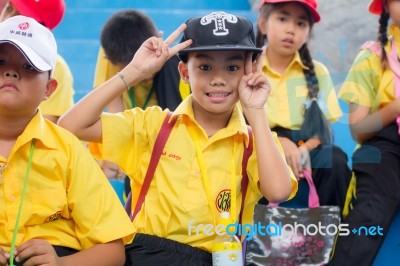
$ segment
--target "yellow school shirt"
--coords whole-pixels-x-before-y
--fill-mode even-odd
[[[59,55],[57,55],[55,68],[53,78],[57,80],[58,84],[57,88],[49,98],[41,103],[40,108],[44,115],[56,116],[58,117],[65,113],[68,109],[72,107],[74,103],[74,98],[73,77],[71,72],[67,64],[63,58]]]
[[[213,224],[218,218],[221,211],[230,210],[230,167],[233,158],[236,175],[236,206],[239,211],[241,202],[241,165],[244,148],[244,143],[248,144],[248,134],[244,118],[237,105],[227,127],[219,131],[209,139],[194,119],[191,95],[178,106],[173,115],[179,116],[168,140],[141,210],[137,215],[133,223],[136,232],[150,234],[170,239],[209,251],[215,235],[207,235],[201,230],[196,235],[196,229],[189,227],[201,224]],[[168,110],[163,111],[158,107],[150,107],[144,110],[137,108],[117,114],[104,113],[101,118],[103,135],[102,144],[91,145],[92,151],[96,157],[116,163],[131,177],[131,185],[134,193],[139,193],[135,188],[141,187],[148,167],[153,146],[161,125],[167,114]],[[255,149],[249,159],[247,170],[249,178],[249,187],[246,198],[243,223],[252,223],[252,219],[255,203],[261,196],[258,186],[258,178],[257,159]],[[189,131],[189,126],[198,134],[211,187],[211,199],[214,211],[210,207],[206,193],[193,139]],[[292,176],[292,197],[297,191],[297,180]],[[283,157],[283,152],[277,138],[274,133],[275,144],[280,148]]]
[[[8,164],[1,176],[0,187],[0,247],[9,252],[20,203],[32,139],[36,139],[25,197],[16,242],[17,246],[33,238],[48,240],[53,245],[58,245],[79,250],[87,249],[98,243],[104,243],[125,237],[131,239],[134,227],[109,182],[89,152],[73,134],[43,118],[39,110],[18,138],[8,158],[0,157],[0,162]]]
[[[339,93],[340,98],[349,103],[353,103],[367,107],[369,107],[372,113],[380,109],[384,106],[394,101],[395,97],[394,78],[394,74],[389,66],[385,69],[382,68],[380,57],[368,49],[362,49],[359,53],[354,61],[352,66],[343,84]],[[389,55],[392,51],[391,46],[391,40],[394,40],[399,56],[400,44],[400,29],[392,24],[389,29],[390,37],[385,49]]]
[[[130,109],[136,107],[143,107],[143,104],[153,84],[153,81],[146,81],[136,85],[132,92],[124,91],[122,95],[122,99],[125,109]],[[106,58],[104,50],[101,46],[98,55],[95,73],[94,82],[94,88],[97,87],[115,75],[120,71],[120,68],[114,65]],[[189,85],[180,80],[179,85],[179,91],[182,99],[184,99],[190,94],[190,90]],[[150,99],[148,103],[145,107],[150,106],[157,105],[157,98],[154,92],[153,92]],[[132,102],[129,93],[134,93],[135,105],[136,106],[132,106]]]
[[[266,103],[265,108],[269,123],[271,128],[276,127],[281,127],[292,130],[299,130],[304,122],[304,115],[305,105],[308,100],[308,92],[307,85],[303,70],[307,68],[301,61],[299,53],[297,52],[283,75],[271,69],[267,56],[264,59],[262,72],[266,75],[271,86],[271,92]],[[319,102],[325,103],[320,107],[328,121],[335,122],[342,114],[332,80],[326,67],[317,61],[314,60],[315,71],[319,82]]]

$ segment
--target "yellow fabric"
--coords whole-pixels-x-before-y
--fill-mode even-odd
[[[349,211],[351,211],[353,208],[353,200],[357,198],[356,195],[356,177],[354,172],[352,172],[352,176],[346,193],[346,197],[344,207],[342,213],[342,215],[345,219],[348,215]]]
[[[74,135],[47,120],[43,119],[39,111],[30,122],[23,133],[19,136],[8,158],[0,157],[0,162],[7,162],[7,168],[2,174],[0,185],[0,247],[8,251],[11,243],[20,202],[24,179],[28,163],[29,151],[32,139],[37,138],[32,163],[17,238],[17,246],[26,241],[35,238],[48,240],[52,245],[60,245],[80,250],[89,248],[98,243],[104,243],[125,237],[132,238],[133,226],[123,207],[110,184],[89,152]]]
[[[271,86],[271,92],[267,101],[265,108],[269,123],[272,128],[277,126],[293,130],[299,130],[304,121],[304,107],[307,100],[308,91],[304,74],[302,69],[306,68],[301,61],[299,54],[297,53],[283,74],[281,74],[271,69],[267,57],[264,58],[263,67],[262,71],[267,77]],[[317,61],[314,61],[315,70],[319,83],[319,98],[324,104],[321,109],[328,120],[332,122],[337,121],[342,114],[331,77],[326,67]]]
[[[339,93],[340,98],[349,103],[353,103],[370,108],[371,112],[375,112],[395,99],[394,79],[394,75],[390,67],[383,69],[379,55],[365,49],[366,50],[361,50],[354,61],[349,73],[344,82]],[[394,37],[394,41],[399,55],[400,47],[400,29],[392,24],[389,31],[391,40]],[[384,47],[388,54],[392,53],[391,45],[391,41]]]
[[[132,87],[129,92],[127,91],[123,93],[123,104],[125,108],[126,109],[130,109],[136,107],[140,107],[144,109],[149,106],[157,105],[157,98],[155,92],[153,91],[147,104],[144,107],[144,104],[153,85],[153,80],[148,80],[150,81],[144,81],[136,85],[134,88]],[[135,106],[132,105],[132,101],[130,95],[132,92],[134,95]]]
[[[58,84],[57,88],[49,98],[40,104],[40,108],[43,114],[46,115],[55,116],[59,117],[74,105],[74,98],[73,77],[71,72],[67,64],[61,56],[57,55],[55,68],[53,78],[57,80]]]
[[[94,82],[94,88],[97,87],[115,75],[121,69],[113,64],[106,58],[103,48],[100,48],[99,51],[96,66]],[[147,82],[135,86],[135,97],[136,107],[141,107],[151,87],[152,83]],[[190,94],[190,89],[189,85],[180,80],[179,87],[180,94],[183,100]],[[123,92],[123,103],[125,108],[129,109],[133,108],[128,92]],[[151,99],[147,106],[157,105],[157,98],[154,92]]]
[[[230,208],[230,162],[233,155],[236,162],[236,192],[237,209],[241,207],[241,164],[244,148],[243,141],[248,142],[248,135],[244,117],[237,106],[234,111],[227,127],[219,131],[209,139],[194,119],[191,95],[179,105],[174,114],[179,117],[168,140],[141,210],[133,221],[136,232],[151,234],[171,239],[210,251],[215,235],[208,236],[200,231],[198,236],[193,228],[188,236],[188,225],[213,224],[214,218],[218,221],[219,213]],[[131,177],[131,185],[134,194],[139,192],[135,188],[140,188],[147,170],[153,146],[161,125],[167,114],[168,110],[163,111],[158,107],[151,107],[145,110],[137,108],[117,114],[104,113],[101,118],[103,134],[102,144],[90,144],[91,150],[97,158],[107,160],[118,164],[125,173]],[[256,151],[249,158],[247,170],[249,178],[249,185],[246,199],[243,223],[252,223],[252,217],[255,203],[261,196],[258,186],[258,175]],[[218,217],[213,217],[208,203],[192,138],[188,130],[188,126],[193,126],[198,134],[211,185],[212,198],[215,205],[215,212]],[[292,174],[293,188],[291,197],[295,195],[297,188],[297,181]],[[275,141],[283,157],[283,152],[275,133],[274,136]],[[233,140],[238,142],[237,149],[233,153]]]

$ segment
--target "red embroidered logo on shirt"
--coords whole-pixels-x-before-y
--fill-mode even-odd
[[[163,151],[162,155],[164,156],[168,156],[168,157],[176,160],[179,161],[181,160],[181,156],[178,155],[173,153],[169,153],[165,151]]]

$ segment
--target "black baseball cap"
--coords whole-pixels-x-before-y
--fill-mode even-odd
[[[178,55],[181,60],[185,62],[187,61],[187,53],[195,51],[240,51],[253,52],[253,61],[262,52],[262,48],[257,48],[255,44],[255,36],[252,22],[247,18],[230,14],[221,11],[217,11],[202,17],[196,17],[189,19],[186,23],[187,27],[180,42],[183,42],[189,39],[192,39],[192,44],[187,48],[179,51]]]

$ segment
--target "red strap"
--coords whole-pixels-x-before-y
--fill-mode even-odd
[[[131,215],[131,219],[132,221],[141,208],[143,202],[156,168],[166,142],[171,132],[176,120],[176,118],[169,123],[167,122],[173,113],[169,113],[164,121],[156,140],[151,158],[147,172],[134,211]],[[253,150],[253,138],[251,126],[247,126],[249,138],[249,145],[245,148],[242,161],[242,182],[241,180],[242,195],[241,208],[239,216],[239,224],[241,222],[245,199],[247,191],[248,183],[247,166],[248,160]],[[127,210],[127,214],[131,212],[129,208],[131,205],[132,196],[131,192],[128,196],[125,209]]]
[[[156,168],[166,143],[174,125],[177,117],[175,117],[169,122],[170,118],[173,113],[169,112],[166,117],[163,123],[156,139],[151,157],[149,164],[140,193],[133,212],[131,216],[131,220],[133,220],[141,208],[153,177]],[[130,205],[130,202],[126,202]]]
[[[242,192],[241,209],[239,215],[239,224],[241,224],[242,220],[242,216],[244,208],[245,199],[247,191],[248,183],[247,166],[248,160],[253,150],[253,139],[252,130],[250,126],[247,126],[248,133],[249,137],[249,143],[248,147],[245,147],[245,148],[242,161],[242,177],[241,186]]]

